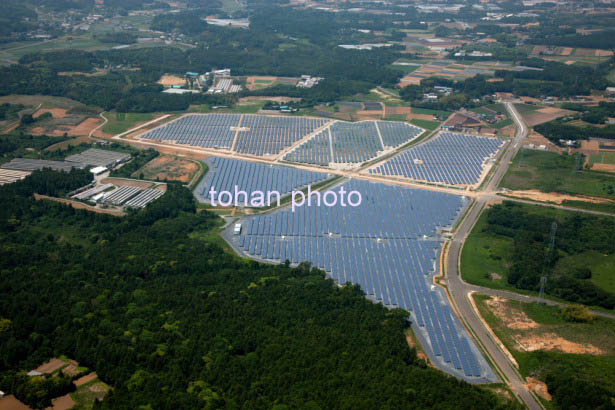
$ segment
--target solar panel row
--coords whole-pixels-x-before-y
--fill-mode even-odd
[[[482,359],[471,347],[468,337],[448,306],[442,294],[433,290],[428,274],[434,270],[434,259],[440,244],[437,238],[438,229],[453,224],[464,203],[463,199],[454,195],[372,183],[358,180],[352,180],[342,185],[348,191],[356,190],[362,193],[362,204],[357,207],[343,207],[340,202],[335,207],[317,206],[297,208],[294,213],[289,209],[281,209],[271,214],[247,217],[242,220],[244,229],[238,240],[239,247],[252,256],[281,262],[287,260],[296,263],[307,261],[324,270],[340,284],[350,283],[359,284],[367,294],[389,306],[400,307],[412,312],[416,324],[426,332],[433,353],[445,363],[468,377],[482,377],[489,365],[479,363]]]
[[[385,148],[393,148],[408,142],[421,134],[423,130],[417,127],[401,122],[373,121],[365,121],[354,123],[337,121],[287,154],[284,159],[290,161],[326,166],[331,163],[350,164],[359,164],[377,157]]]
[[[241,153],[261,156],[279,154],[283,149],[287,148],[305,136],[313,132],[320,127],[324,126],[329,120],[303,117],[277,117],[258,115],[244,115],[241,126],[243,130],[238,133],[235,151]]]
[[[397,155],[378,167],[370,170],[371,174],[395,175],[423,181],[456,185],[472,185],[478,182],[483,171],[485,163],[489,158],[493,158],[504,144],[504,140],[496,138],[491,138],[468,135],[446,132],[442,132],[435,138],[424,143],[411,148]]]
[[[331,176],[328,174],[303,170],[282,166],[277,166],[219,157],[213,157],[208,159],[210,170],[205,178],[197,189],[197,193],[203,198],[209,198],[209,191],[213,187],[216,192],[229,191],[234,195],[235,185],[240,190],[245,191],[249,196],[256,191],[266,192],[271,191],[278,191],[282,197],[292,191],[324,180]],[[241,203],[246,201],[242,198],[237,198]]]
[[[195,114],[191,114],[183,117],[177,120],[148,132],[142,136],[142,138],[160,140],[173,140],[180,144],[184,144],[209,148],[216,148],[231,149],[236,131],[241,118],[241,114],[209,114],[205,115]]]

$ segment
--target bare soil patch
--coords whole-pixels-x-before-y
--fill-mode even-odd
[[[239,99],[238,104],[243,105],[251,103],[258,101],[268,101],[281,102],[279,103],[294,101],[292,102],[301,101],[301,98],[296,97],[276,96],[253,96],[249,97],[243,97]]]
[[[548,393],[548,389],[547,384],[537,379],[531,377],[527,377],[526,380],[527,381],[526,388],[531,391],[533,391],[542,398],[548,401],[552,401],[552,396]]]
[[[137,174],[143,173],[146,179],[151,179],[168,180],[184,182],[189,182],[192,178],[199,168],[198,164],[188,160],[185,160],[168,156],[159,156],[145,165],[141,170],[137,171]]]
[[[565,110],[553,107],[544,107],[523,117],[529,126],[533,126],[547,122],[569,115],[573,113],[572,111]]]
[[[358,111],[356,114],[358,120],[362,121],[365,120],[376,120],[383,119],[384,117],[384,111]]]
[[[572,195],[554,192],[546,193],[536,190],[519,190],[506,193],[511,196],[543,202],[550,202],[558,204],[561,204],[565,201],[581,201],[593,203],[615,203],[615,201],[607,198],[595,197],[584,195]]]
[[[20,401],[12,395],[8,395],[0,400],[0,410],[32,410],[32,408],[26,405]]]
[[[63,373],[69,376],[75,376],[80,373],[76,364],[74,363],[70,363],[70,364],[62,369],[62,373]]]
[[[530,335],[519,337],[517,337],[517,341],[523,350],[528,351],[544,350],[549,351],[557,350],[567,353],[600,355],[605,353],[603,350],[590,344],[582,344],[570,341],[561,337],[554,333],[544,333],[539,335]]]
[[[93,372],[81,377],[73,382],[76,387],[79,387],[85,384],[98,378],[97,373]]]
[[[594,163],[591,169],[597,171],[615,173],[615,164],[595,163]]]
[[[67,116],[67,111],[66,109],[58,108],[42,108],[38,110],[33,114],[33,118],[37,118],[41,116],[41,115],[45,113],[49,113],[51,114],[53,118],[63,118]]]
[[[93,212],[112,215],[117,216],[123,216],[127,215],[123,212],[110,209],[97,208],[86,204],[81,202],[60,198],[46,196],[44,195],[35,194],[34,196],[36,200],[44,200],[42,199],[50,200],[62,203],[69,205],[75,209],[82,209],[87,210]]]
[[[528,317],[525,313],[515,309],[511,309],[508,305],[505,299],[495,296],[485,302],[496,316],[505,323],[506,326],[511,329],[534,329],[539,327],[539,324]]]
[[[44,134],[52,136],[62,136],[65,134],[68,136],[87,136],[95,128],[99,125],[101,119],[97,117],[91,117],[82,121],[77,125],[56,125],[52,123],[47,126],[39,126],[31,128],[30,131],[33,135],[42,135]]]
[[[386,106],[385,104],[385,111],[386,115],[407,115],[411,113],[411,107],[395,106]]]
[[[416,349],[417,357],[420,359],[424,360],[427,365],[431,367],[434,367],[429,358],[421,349],[418,349],[414,340],[410,334],[406,334],[406,340],[411,349],[412,348]]]
[[[181,86],[186,84],[186,80],[183,78],[178,76],[170,75],[164,75],[156,82],[159,84],[166,86],[180,85]]]
[[[68,410],[73,408],[76,404],[69,394],[65,395],[52,400],[52,406],[46,408],[45,410]]]
[[[50,374],[56,371],[67,364],[66,362],[57,358],[54,358],[49,361],[39,366],[39,367],[33,370],[43,373]]]

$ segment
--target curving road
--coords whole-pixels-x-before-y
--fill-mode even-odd
[[[463,281],[460,276],[459,267],[460,254],[465,240],[474,226],[484,207],[489,199],[490,195],[477,197],[473,205],[460,223],[449,244],[446,262],[446,281],[452,302],[464,324],[471,330],[478,342],[489,356],[502,377],[516,395],[529,409],[536,410],[543,409],[542,405],[535,395],[526,389],[524,379],[486,327],[470,300],[471,292],[478,290]],[[499,165],[492,177],[485,187],[487,193],[493,193],[509,167],[510,162],[521,146],[521,141],[527,136],[528,128],[523,122],[519,114],[511,103],[504,104],[517,125],[517,133],[501,157]]]

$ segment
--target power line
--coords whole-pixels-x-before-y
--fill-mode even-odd
[[[544,294],[545,288],[547,281],[547,275],[546,273],[549,260],[554,249],[555,239],[557,228],[557,222],[553,222],[551,226],[551,233],[549,246],[546,251],[545,256],[542,274],[540,280],[539,303],[544,304],[546,303],[544,298]]]

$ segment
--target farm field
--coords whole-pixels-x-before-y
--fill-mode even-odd
[[[520,151],[514,159],[510,168],[504,177],[501,186],[513,190],[537,190],[548,193],[555,192],[577,195],[585,195],[615,199],[615,182],[612,176],[608,174],[585,170],[576,173],[577,159],[573,156],[542,151],[525,149]]]
[[[528,126],[532,127],[536,125],[551,121],[568,115],[574,114],[575,112],[555,107],[526,104],[514,104]]]

